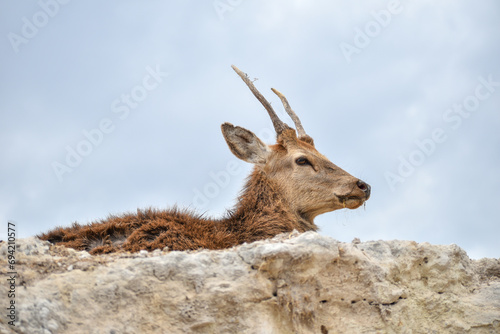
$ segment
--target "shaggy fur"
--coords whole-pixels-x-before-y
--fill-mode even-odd
[[[136,214],[127,214],[120,216],[112,216],[107,219],[87,225],[74,224],[68,228],[58,228],[38,236],[42,239],[79,250],[86,250],[93,254],[109,253],[119,251],[125,251],[136,252],[140,250],[147,250],[162,249],[166,247],[170,250],[221,249],[228,248],[243,243],[269,238],[281,233],[290,232],[295,229],[301,232],[318,229],[315,225],[308,222],[289,210],[290,207],[278,190],[262,172],[255,168],[250,176],[234,210],[228,213],[227,217],[219,220],[205,219],[190,212],[175,209],[169,210],[158,210],[152,209],[138,210]]]

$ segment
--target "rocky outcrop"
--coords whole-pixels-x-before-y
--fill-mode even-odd
[[[3,302],[0,333],[288,333],[500,333],[500,261],[496,259],[471,260],[457,245],[441,246],[409,241],[378,241],[345,243],[311,232],[282,236],[269,240],[246,244],[224,251],[175,252],[161,251],[92,256],[33,238],[17,240],[15,271],[17,271],[15,301],[17,319],[14,326],[9,325],[5,310],[9,301]],[[7,246],[4,241],[0,246],[0,268],[7,268]],[[8,293],[9,285],[4,278],[0,288],[1,301]]]

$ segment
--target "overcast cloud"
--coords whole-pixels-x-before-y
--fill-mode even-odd
[[[404,239],[437,244],[458,244],[472,257],[500,257],[498,205],[500,201],[500,4],[496,1],[305,1],[90,1],[44,0],[27,2],[7,1],[0,2],[0,155],[1,159],[0,238],[4,240],[8,221],[14,221],[22,238],[59,226],[87,222],[149,206],[165,208],[175,204],[217,216],[231,207],[251,167],[231,155],[220,132],[220,124],[227,121],[251,130],[272,144],[271,122],[263,108],[229,66],[233,63],[256,80],[256,85],[279,110],[282,105],[270,90],[273,86],[285,94],[320,151],[338,165],[372,185],[372,196],[365,209],[336,211],[316,218],[321,233],[342,240]]]

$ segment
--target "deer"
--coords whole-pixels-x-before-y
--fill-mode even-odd
[[[37,236],[43,240],[78,250],[84,250],[94,255],[118,252],[134,252],[155,250],[182,251],[203,249],[214,250],[226,249],[242,244],[270,238],[283,233],[317,231],[319,227],[313,222],[316,216],[339,209],[357,209],[370,198],[371,186],[348,173],[334,164],[326,157],[316,150],[313,139],[305,131],[300,120],[290,106],[285,96],[276,89],[271,88],[281,101],[286,112],[295,124],[295,130],[280,119],[270,104],[256,88],[247,75],[232,64],[234,70],[267,111],[276,132],[276,143],[268,146],[252,132],[242,127],[226,122],[221,125],[222,134],[231,152],[238,158],[254,166],[234,206],[220,219],[207,218],[191,210],[174,208],[163,210],[151,208],[139,209],[134,213],[111,215],[105,219],[82,225],[75,223],[68,227],[59,227]]]

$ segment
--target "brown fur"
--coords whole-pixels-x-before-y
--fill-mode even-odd
[[[124,251],[136,252],[140,250],[147,250],[162,249],[166,247],[170,250],[193,250],[201,248],[212,249],[224,249],[243,243],[269,238],[281,233],[290,232],[295,229],[301,232],[318,229],[289,210],[289,206],[276,188],[265,176],[262,171],[254,170],[249,179],[234,211],[228,213],[227,217],[219,220],[205,219],[190,212],[176,209],[166,210],[158,210],[152,209],[138,210],[136,214],[127,214],[120,216],[112,216],[107,219],[87,225],[74,224],[68,228],[58,228],[38,236],[42,239],[79,250],[86,250],[93,254],[97,254]]]
[[[117,252],[162,249],[166,247],[170,250],[223,249],[247,242],[270,238],[278,234],[295,230],[301,232],[318,230],[313,220],[319,214],[343,208],[355,209],[363,204],[370,196],[370,186],[335,165],[315,149],[313,139],[306,134],[295,114],[282,94],[274,90],[280,96],[288,113],[293,117],[300,135],[298,138],[296,131],[279,120],[267,101],[263,103],[270,114],[277,133],[277,144],[269,146],[265,145],[253,132],[226,122],[221,127],[225,139],[232,153],[239,158],[255,165],[253,170],[234,209],[221,219],[209,219],[188,211],[175,209],[165,210],[148,209],[109,218],[86,225],[75,224],[66,228],[58,228],[40,235],[41,239],[80,250],[86,250],[93,254]],[[234,67],[260,101],[265,100],[243,73]]]

